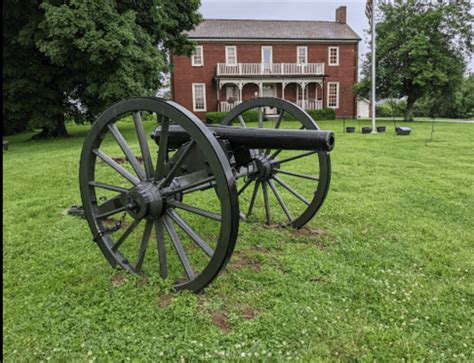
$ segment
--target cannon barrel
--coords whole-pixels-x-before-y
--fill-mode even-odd
[[[233,146],[238,146],[250,149],[275,149],[298,150],[331,151],[334,147],[335,139],[333,131],[305,130],[291,130],[255,128],[240,128],[228,126],[208,126],[218,139],[227,139]],[[184,129],[177,125],[170,125],[169,130],[168,143],[168,147],[175,148],[179,147],[189,140],[189,136]],[[153,133],[152,138],[159,144],[161,132],[161,127],[157,127]]]

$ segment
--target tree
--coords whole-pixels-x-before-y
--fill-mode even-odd
[[[109,104],[125,97],[155,95],[160,85],[162,72],[171,70],[166,58],[171,50],[178,54],[190,54],[194,44],[188,40],[185,31],[190,30],[202,20],[198,11],[200,0],[166,1],[162,0],[8,0],[4,4],[3,16],[4,64],[3,76],[4,88],[3,96],[4,106],[3,111],[4,119],[13,131],[30,127],[34,128],[41,127],[42,131],[38,136],[43,138],[68,136],[64,123],[66,118],[78,121],[91,120]]]
[[[407,98],[407,107],[404,120],[412,120],[415,102],[422,97],[431,94],[442,95],[446,97],[452,95],[461,82],[467,61],[471,57],[472,47],[472,22],[474,18],[471,14],[471,4],[469,0],[462,0],[450,3],[418,0],[395,0],[391,2],[381,2],[380,8],[379,21],[376,27],[377,45],[377,63],[376,67],[377,95],[381,98]],[[363,67],[364,79],[370,79],[370,53]],[[358,87],[363,91],[363,84]]]

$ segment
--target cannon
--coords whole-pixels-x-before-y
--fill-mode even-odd
[[[198,293],[211,283],[228,263],[236,244],[240,220],[252,221],[263,218],[267,225],[301,228],[317,213],[326,198],[330,182],[330,152],[334,146],[334,132],[321,130],[309,114],[293,103],[276,98],[256,98],[239,104],[227,114],[220,125],[207,125],[185,108],[174,102],[151,97],[125,99],[112,105],[98,117],[85,139],[80,160],[80,188],[84,215],[92,233],[92,237],[112,267],[119,267],[135,274],[153,274],[171,281],[176,290],[187,289]]]

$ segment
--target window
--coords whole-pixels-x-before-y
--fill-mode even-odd
[[[328,97],[327,104],[329,108],[338,108],[339,106],[339,82],[328,82]]]
[[[237,65],[237,47],[235,46],[227,46],[225,47],[226,63],[228,65]]]
[[[203,51],[203,46],[196,46],[196,47],[191,59],[192,59],[192,66],[203,66],[204,62]]]
[[[263,66],[263,72],[266,73],[271,73],[272,67],[272,47],[270,46],[262,46],[261,51],[261,59]]]
[[[239,101],[239,94],[240,96],[239,88],[235,85],[227,85],[226,88],[226,99],[229,103],[230,100],[236,101]]]
[[[329,56],[328,54],[329,62],[329,66],[339,66],[339,47],[329,47]]]
[[[300,64],[306,64],[307,62],[307,47],[305,46],[298,46],[297,49],[297,63]]]
[[[205,112],[206,110],[206,93],[205,84],[203,83],[193,83],[192,86],[193,107],[193,111],[198,112]]]

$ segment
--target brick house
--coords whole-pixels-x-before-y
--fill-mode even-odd
[[[192,57],[172,55],[171,59],[174,69],[171,78],[172,99],[195,113],[199,118],[204,119],[207,112],[220,111],[228,111],[241,102],[257,96],[268,96],[279,97],[296,103],[306,109],[334,108],[338,117],[357,117],[357,101],[352,89],[358,78],[358,44],[361,39],[346,23],[346,7],[339,7],[336,11],[336,18],[335,22],[323,21],[222,20],[205,20],[188,36],[198,44]]]

